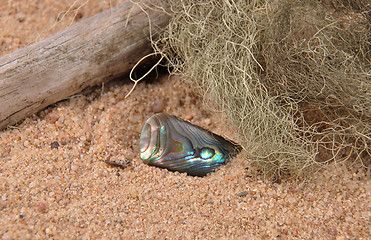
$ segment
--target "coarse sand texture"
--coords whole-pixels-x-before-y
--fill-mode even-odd
[[[249,152],[244,150],[215,172],[203,177],[195,177],[144,164],[139,155],[139,139],[141,130],[146,120],[156,112],[165,112],[179,117],[229,139],[238,140],[238,133],[230,126],[227,113],[212,111],[203,104],[203,96],[181,77],[162,73],[155,81],[140,81],[129,97],[124,98],[134,84],[128,79],[120,79],[57,103],[27,118],[17,125],[0,131],[0,240],[15,239],[337,239],[371,239],[371,188],[369,170],[350,161],[336,164],[320,169],[310,178],[285,178],[267,179],[261,169],[249,161]],[[41,33],[58,18],[58,14],[69,9],[72,1],[26,0],[10,1],[0,0],[0,47],[2,56],[26,45],[35,40],[35,33]],[[104,0],[91,0],[81,8],[69,14],[53,29],[41,35],[41,39],[76,22],[124,1]],[[122,167],[109,165],[104,161],[122,163]],[[76,2],[79,7],[84,2]],[[79,17],[73,20],[74,14]]]

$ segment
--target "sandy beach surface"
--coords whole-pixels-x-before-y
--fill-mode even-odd
[[[214,112],[204,107],[201,96],[195,92],[177,76],[161,75],[158,80],[151,82],[141,82],[128,98],[123,98],[133,85],[131,81],[124,79],[98,87],[90,93],[80,94],[53,105],[26,119],[15,127],[0,131],[0,239],[7,239],[340,239],[370,239],[371,235],[371,190],[369,170],[352,163],[334,165],[318,172],[309,180],[282,179],[279,184],[263,180],[263,176],[251,165],[244,152],[214,173],[202,178],[189,176],[146,165],[139,157],[139,137],[143,123],[159,109],[180,117],[230,139],[237,138],[221,113]],[[0,49],[2,55],[23,47],[35,40],[37,34],[51,26],[61,11],[67,10],[73,1],[26,0],[12,1],[0,0]],[[76,20],[70,15],[53,29],[41,34],[41,38],[67,27],[72,21],[76,22],[108,8],[119,1],[91,1],[78,12]],[[107,160],[129,164],[126,168],[114,167],[104,162]]]

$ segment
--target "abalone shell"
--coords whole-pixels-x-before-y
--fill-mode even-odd
[[[222,165],[227,163],[229,159],[241,151],[241,146],[216,134],[171,115],[163,113],[159,113],[149,118],[144,125],[140,137],[140,155],[143,161],[147,164],[167,169],[172,171],[185,172],[190,175],[197,176],[204,176],[213,171]]]

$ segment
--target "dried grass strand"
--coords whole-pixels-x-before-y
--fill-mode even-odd
[[[361,12],[338,1],[298,1],[294,0],[276,1],[252,0],[248,1],[208,0],[194,2],[189,0],[166,0],[172,18],[167,30],[160,40],[153,43],[154,50],[166,58],[173,73],[181,74],[205,96],[205,103],[224,113],[232,123],[250,157],[266,176],[286,174],[297,176],[311,169],[347,159],[359,160],[366,166],[370,158],[371,115],[370,84],[371,69],[370,64],[371,55],[370,46],[371,39],[370,4],[364,3]]]

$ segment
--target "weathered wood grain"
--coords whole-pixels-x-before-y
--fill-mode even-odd
[[[86,20],[76,24],[41,41],[7,55],[0,58],[0,129],[18,122],[27,116],[63,99],[80,92],[87,87],[96,85],[127,73],[136,62],[152,50],[149,39],[150,33],[149,21],[147,15],[138,7],[128,2],[117,7],[103,12]],[[151,20],[152,33],[160,32],[168,24],[168,16],[163,13],[145,9]],[[127,22],[129,12],[130,14],[129,21]]]

